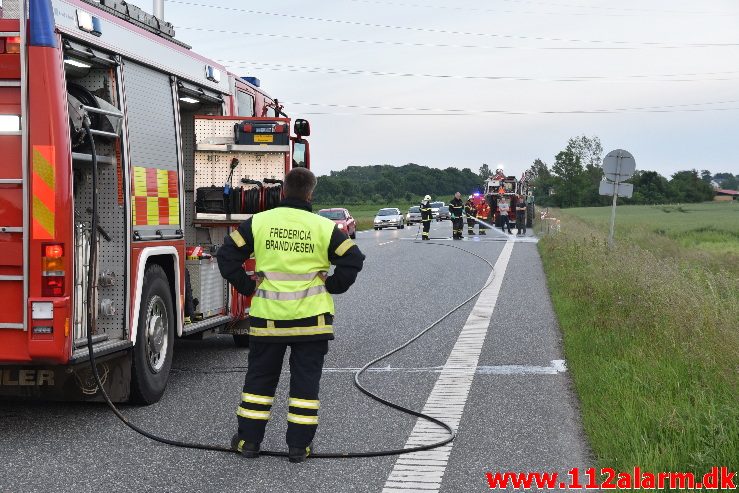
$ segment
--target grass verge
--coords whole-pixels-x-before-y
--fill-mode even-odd
[[[627,472],[637,465],[649,471],[687,471],[702,475],[716,465],[739,470],[739,280],[736,265],[730,265],[734,248],[714,248],[719,241],[705,241],[699,229],[706,224],[685,224],[684,220],[674,222],[644,219],[627,230],[621,228],[615,248],[609,250],[606,246],[608,207],[596,211],[581,209],[554,213],[562,220],[560,234],[543,238],[539,245],[551,295],[563,335],[565,355],[580,399],[584,426],[599,466]],[[719,239],[732,238],[736,225],[720,225]],[[619,207],[618,221],[624,222],[623,208]],[[651,211],[631,211],[643,216]],[[702,243],[711,243],[713,247],[701,248]],[[705,232],[716,240],[712,231]]]

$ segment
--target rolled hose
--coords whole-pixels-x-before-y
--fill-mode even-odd
[[[446,430],[450,434],[447,438],[430,444],[408,448],[373,451],[331,452],[310,454],[310,458],[363,458],[399,455],[428,450],[443,446],[453,441],[456,436],[455,430],[445,422],[423,413],[405,407],[383,398],[367,389],[360,380],[361,375],[371,367],[383,360],[407,347],[452,314],[475,298],[492,283],[492,278],[483,287],[403,344],[365,364],[354,376],[354,385],[361,392],[379,403],[407,414],[427,420]],[[88,321],[87,340],[91,369],[96,383],[106,403],[116,417],[132,430],[154,441],[176,447],[232,453],[239,453],[229,446],[187,442],[154,435],[128,420],[118,409],[111,400],[104,388],[97,370],[93,348],[92,334],[96,326],[96,309],[88,301]],[[98,224],[97,207],[97,158],[93,136],[90,131],[89,120],[85,118],[83,125],[91,143],[93,200],[92,209],[92,231],[97,231]],[[89,301],[94,299],[94,269],[97,259],[97,240],[91,241],[90,262],[91,267],[88,271],[88,286],[87,295]],[[416,242],[425,245],[434,245],[457,249],[479,258],[493,268],[493,264],[482,256],[453,245],[430,242]],[[272,456],[287,456],[287,452],[262,450],[259,455]]]

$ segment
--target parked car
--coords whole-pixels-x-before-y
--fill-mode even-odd
[[[331,208],[329,209],[322,209],[318,211],[319,215],[334,221],[339,229],[344,231],[350,238],[355,239],[356,237],[356,222],[347,209],[341,208]]]
[[[419,206],[410,207],[406,215],[406,225],[410,225],[421,222],[421,214]]]
[[[384,208],[379,210],[374,219],[374,229],[377,230],[388,227],[395,227],[398,229],[404,229],[404,219],[401,211],[397,208]]]
[[[447,220],[451,220],[451,215],[449,209],[449,207],[444,205],[444,206],[439,207],[438,214],[436,218],[437,221]]]
[[[437,218],[439,213],[439,209],[444,206],[445,206],[445,202],[441,201],[437,201],[439,202],[432,202],[431,204],[432,214],[432,218]]]

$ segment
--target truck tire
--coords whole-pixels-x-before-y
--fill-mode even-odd
[[[247,334],[234,334],[232,335],[234,342],[235,346],[241,348],[248,348],[249,346],[249,335]]]
[[[527,206],[526,221],[526,227],[528,228],[532,228],[533,226],[533,221],[535,212],[534,205],[535,204],[528,204]]]
[[[136,403],[148,405],[159,401],[165,390],[173,358],[173,350],[175,318],[170,287],[166,274],[160,265],[153,264],[146,268],[142,286],[136,343],[133,350],[131,388],[131,400]]]

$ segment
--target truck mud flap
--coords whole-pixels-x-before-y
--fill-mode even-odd
[[[0,400],[15,400],[19,399],[65,401],[104,401],[98,389],[88,361],[73,365],[65,366],[0,366]],[[97,368],[105,389],[113,402],[123,402],[129,400],[131,373],[131,351],[124,351],[96,358]]]

